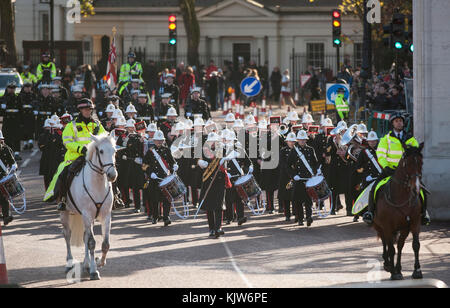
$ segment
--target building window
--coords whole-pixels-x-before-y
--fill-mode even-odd
[[[363,44],[361,43],[355,43],[354,46],[354,61],[355,67],[361,67],[362,65],[362,48]]]
[[[165,60],[167,60],[169,57],[169,45],[166,41],[165,43],[160,43],[160,59]]]
[[[318,68],[324,68],[324,44],[322,43],[307,43],[307,64]]]
[[[49,13],[47,12],[42,12],[40,13],[41,23],[41,39],[45,41],[51,40],[50,39],[49,30],[50,24],[49,17]]]

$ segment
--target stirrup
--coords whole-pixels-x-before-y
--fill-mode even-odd
[[[370,225],[371,224],[373,223],[373,213],[371,212],[367,212],[365,213],[364,213],[363,217],[363,221]]]
[[[64,200],[60,200],[62,201],[58,204],[57,209],[59,211],[65,211],[66,209],[66,204]]]

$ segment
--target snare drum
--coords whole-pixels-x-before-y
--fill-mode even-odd
[[[317,202],[326,200],[331,194],[331,191],[328,186],[323,176],[316,176],[311,178],[305,183],[307,193],[312,200]]]
[[[5,199],[8,200],[21,196],[25,191],[23,187],[20,182],[19,182],[16,174],[15,173],[11,173],[0,180],[0,192]]]
[[[237,192],[239,196],[244,202],[248,202],[248,201],[257,197],[261,194],[261,188],[260,188],[252,174],[248,174],[239,178],[234,184]]]
[[[184,184],[179,177],[175,174],[167,177],[163,180],[160,182],[159,187],[162,192],[169,201],[172,202],[181,198],[186,194],[187,190],[186,186]]]

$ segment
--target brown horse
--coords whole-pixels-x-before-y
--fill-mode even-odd
[[[374,227],[382,241],[383,245],[384,270],[391,273],[391,280],[399,280],[403,279],[401,272],[401,253],[406,239],[410,231],[413,236],[413,242],[412,246],[415,254],[415,260],[414,271],[412,277],[414,279],[422,279],[422,273],[420,269],[419,256],[420,243],[419,240],[419,235],[421,223],[422,203],[420,200],[420,181],[422,174],[423,157],[421,153],[423,148],[423,143],[418,147],[407,147],[394,174],[389,182],[381,188],[377,194],[376,208],[374,222]],[[394,262],[395,250],[394,245],[397,240],[397,263],[394,267]]]

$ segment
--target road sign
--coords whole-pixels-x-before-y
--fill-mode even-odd
[[[335,104],[335,100],[337,96],[337,90],[340,88],[344,88],[345,92],[344,96],[347,101],[349,101],[350,97],[350,89],[348,84],[327,84],[326,89],[326,103],[329,105],[333,105]]]
[[[258,95],[262,88],[262,86],[259,80],[254,77],[248,77],[244,79],[243,79],[240,85],[241,92],[248,97],[252,97]]]
[[[311,75],[301,75],[300,78],[301,83],[301,87],[303,88],[307,82],[311,79]]]

